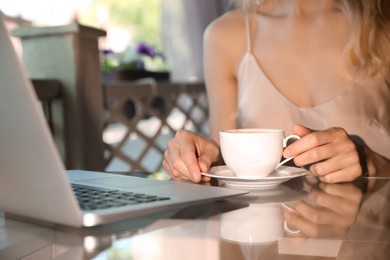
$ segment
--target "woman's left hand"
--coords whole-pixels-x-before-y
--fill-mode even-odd
[[[294,157],[294,163],[298,166],[310,165],[309,169],[312,174],[319,177],[322,182],[333,183],[351,181],[362,175],[362,168],[360,164],[359,155],[355,143],[344,129],[340,128],[331,128],[321,131],[316,131],[305,127],[301,125],[295,125],[293,129],[293,133],[302,137],[301,138],[286,148],[283,153],[283,157]]]

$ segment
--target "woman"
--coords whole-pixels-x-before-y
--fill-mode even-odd
[[[170,140],[164,156],[163,167],[173,179],[187,179],[197,182],[210,179],[201,176],[201,172],[207,172],[211,166],[222,162],[218,141],[218,132],[223,129],[246,128],[282,128],[288,134],[296,134],[303,137],[284,150],[283,157],[294,157],[294,163],[298,166],[308,166],[311,173],[324,182],[334,183],[353,180],[362,175],[374,175],[379,167],[390,159],[390,2],[381,0],[318,0],[314,1],[296,0],[275,0],[249,1],[243,2],[244,10],[235,10],[227,13],[210,24],[204,35],[205,79],[209,99],[210,119],[210,139],[185,131],[180,131]]]

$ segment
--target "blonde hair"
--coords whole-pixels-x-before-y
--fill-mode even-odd
[[[337,0],[341,10],[345,13],[351,22],[352,28],[350,41],[345,49],[348,64],[358,73],[366,76],[373,75],[378,72],[384,73],[388,81],[390,78],[390,0]],[[257,6],[270,0],[237,0],[243,9],[248,12],[253,12]]]
[[[349,62],[362,73],[371,75],[381,70],[389,78],[390,70],[390,2],[387,0],[342,0],[341,2],[344,10],[351,20],[352,28],[352,35],[349,46],[346,48],[349,52]]]

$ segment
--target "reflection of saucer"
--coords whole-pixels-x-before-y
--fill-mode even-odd
[[[270,188],[294,178],[305,175],[309,172],[306,170],[301,168],[282,166],[275,170],[269,175],[265,177],[257,178],[252,178],[238,177],[226,166],[215,166],[217,167],[212,167],[208,173],[202,173],[202,175],[207,176],[218,179],[224,182],[226,186],[238,188],[254,189],[265,188]]]
[[[307,196],[307,193],[301,190],[293,189],[286,185],[277,185],[271,188],[267,188],[247,189],[251,192],[237,197],[229,198],[229,201],[239,201],[243,203],[253,204],[276,203],[286,203],[300,199],[301,199]]]

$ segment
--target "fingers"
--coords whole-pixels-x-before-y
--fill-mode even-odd
[[[353,166],[351,167],[342,169],[342,170],[336,172],[332,172],[325,175],[326,176],[319,177],[319,179],[323,182],[330,183],[334,183],[347,182],[352,181],[361,176],[361,170],[360,166]]]
[[[219,148],[217,144],[211,140],[202,137],[191,132],[182,130],[177,132],[174,138],[168,141],[167,149],[164,154],[164,158],[162,166],[173,179],[181,179],[190,180],[194,182],[209,181],[210,177],[202,176],[200,172],[206,172],[209,170],[211,163],[219,156]]]
[[[179,163],[179,162],[171,158],[170,153],[169,155],[168,149],[164,154],[164,160],[162,164],[162,166],[165,170],[171,177],[173,179],[182,179],[189,180],[191,179],[188,171],[184,163]],[[171,162],[176,161],[175,164]]]
[[[299,125],[294,127],[294,133],[298,134],[303,137],[290,145],[284,150],[283,157],[294,157],[294,163],[298,166],[310,165],[310,172],[314,175],[320,177],[320,180],[331,183],[346,181],[352,181],[361,175],[361,167],[357,150],[355,144],[343,128],[331,128],[324,131],[314,131]]]
[[[328,153],[324,150],[323,156],[319,156],[320,159],[314,159],[311,161],[319,161],[311,165],[309,169],[312,174],[319,177],[323,177],[328,182],[333,183],[341,181],[349,181],[353,180],[361,174],[361,168],[358,156],[355,151],[351,151],[345,152],[342,150],[338,152],[334,149],[326,147],[318,149],[325,149],[329,151],[333,151],[333,153]],[[310,163],[302,161],[301,162],[301,158],[299,158],[294,162],[299,165],[305,165]]]
[[[313,132],[307,135],[288,146],[284,151],[283,155],[289,157],[295,157],[304,153],[314,148],[327,144],[334,143],[340,140],[344,140],[348,135],[342,130],[338,128],[332,128],[325,131],[319,131]],[[305,155],[310,159],[314,156],[319,157],[320,153],[316,150],[313,150],[309,155]]]
[[[176,134],[174,139],[169,140],[168,144],[168,148],[164,156],[164,162],[163,166],[167,165],[166,169],[168,173],[172,178],[177,179],[184,179],[191,180],[195,182],[199,182],[201,178],[200,171],[197,161],[194,141],[193,140],[192,133],[184,131],[178,131]]]
[[[362,193],[361,190],[351,183],[337,184],[332,184],[320,183],[318,188],[311,190],[308,196],[304,199],[288,205],[288,212],[282,212],[288,225],[291,229],[300,230],[302,234],[316,237],[330,235],[341,235],[354,223],[359,210],[362,197]]]
[[[301,137],[305,136],[310,133],[314,131],[310,129],[303,126],[303,125],[298,124],[293,127],[293,134],[295,134]]]
[[[212,164],[213,163],[215,162],[220,155],[220,150],[219,152],[218,146],[215,142],[211,142],[207,144],[206,144],[204,148],[202,153],[199,156],[197,160],[198,160],[198,164],[201,171],[202,172],[207,172]]]
[[[294,213],[284,209],[283,211],[283,215],[288,225],[292,229],[301,231],[299,237],[325,237],[346,234],[347,228],[334,227],[328,225],[320,224],[313,222],[299,214]]]
[[[179,139],[179,147],[174,151],[172,153],[174,152],[176,156],[173,160],[173,164],[178,167],[174,167],[176,171],[184,173],[188,176],[195,182],[199,182],[201,179],[201,171],[198,164],[198,160],[196,154],[195,141],[192,137],[188,139],[185,138]]]
[[[346,212],[355,212],[356,208],[358,208],[360,204],[362,193],[357,187],[352,184],[348,183],[342,184],[330,184],[322,183],[319,185],[319,189],[316,189],[310,192],[309,197],[316,205],[322,207],[331,209],[335,212],[342,214],[346,214]]]
[[[304,208],[296,209],[301,212],[305,212],[305,216],[314,223],[329,225],[342,228],[347,227],[354,223],[357,212],[359,208],[360,203],[352,200],[348,197],[342,196],[336,196],[325,192],[320,189],[315,191],[314,191],[309,195],[309,199],[314,202],[314,207],[312,206],[310,210]],[[332,185],[338,185],[337,183]]]
[[[325,192],[325,193],[340,197],[345,198],[355,203],[356,204],[360,204],[362,197],[362,191],[355,184],[351,183],[337,184],[338,185],[323,183],[319,183],[319,188]]]

